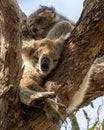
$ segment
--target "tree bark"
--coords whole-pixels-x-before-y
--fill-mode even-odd
[[[22,122],[21,121],[20,115],[21,111],[20,106],[18,95],[18,88],[19,82],[21,78],[21,60],[21,49],[20,30],[20,23],[19,12],[17,3],[13,0],[0,0],[0,34],[1,41],[0,44],[0,130],[10,130],[15,128],[18,124],[19,122],[19,126]]]
[[[104,90],[104,58],[102,57],[98,59],[94,62],[94,61],[98,54],[104,47],[104,0],[85,0],[84,7],[81,16],[78,21],[72,33],[68,42],[63,51],[62,57],[60,63],[58,67],[50,76],[47,80],[44,86],[48,91],[55,91],[58,96],[63,104],[67,105],[66,109],[60,108],[60,112],[62,113],[65,119],[69,114],[67,108],[69,106],[72,99],[75,94],[79,89],[79,87],[82,82],[84,76],[85,76],[93,62],[95,67],[93,74],[91,77],[91,83],[89,88],[83,101],[80,106],[77,107],[76,110],[88,104],[92,100],[102,95]],[[0,129],[3,130],[59,130],[59,127],[57,125],[53,124],[49,121],[47,119],[44,112],[38,109],[32,109],[28,107],[24,106],[20,107],[18,96],[18,86],[21,75],[21,57],[20,53],[21,49],[20,38],[19,15],[16,3],[12,0],[4,0],[6,1],[0,0],[0,8],[2,16],[2,24],[1,47],[1,55],[0,62],[1,66],[0,79],[0,94],[1,98],[0,119]],[[23,115],[20,114],[24,107],[28,112]],[[24,118],[25,115],[25,120]]]
[[[79,89],[79,87],[82,82],[84,76],[85,76],[89,69],[91,65],[94,61],[98,54],[103,48],[104,50],[104,23],[103,25],[104,17],[104,1],[102,0],[101,1],[97,0],[88,0],[86,1],[85,2],[84,7],[80,18],[76,25],[76,26],[71,35],[70,39],[68,43],[65,47],[62,56],[62,60],[58,68],[55,73],[52,74],[52,75],[46,83],[45,87],[49,90],[54,90],[59,96],[62,101],[66,106],[70,105],[70,103],[72,99],[75,94]],[[104,71],[103,67],[104,65],[103,61],[104,57],[100,58],[100,63],[101,69],[98,69],[99,64],[97,61],[99,60],[96,60],[95,65],[95,69],[91,80],[91,84],[89,89],[86,94],[85,99],[80,106],[81,107],[88,105],[89,102],[97,97],[102,95],[103,94],[104,86],[104,81],[102,80],[104,77],[103,73]],[[68,114],[66,110],[63,110],[63,115],[68,116],[69,112]],[[98,88],[97,81],[101,81],[99,82],[99,86]]]

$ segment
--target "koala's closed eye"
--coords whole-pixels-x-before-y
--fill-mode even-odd
[[[53,62],[58,62],[60,60],[58,59],[53,59]]]
[[[37,50],[33,55],[32,59],[33,59],[34,62],[37,62],[39,60],[39,56]]]
[[[33,59],[34,61],[38,61],[39,59],[39,57],[35,55],[34,54]]]
[[[40,47],[42,47],[46,46],[46,43],[42,43],[41,42]]]

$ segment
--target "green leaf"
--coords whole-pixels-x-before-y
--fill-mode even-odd
[[[69,117],[71,123],[72,129],[70,130],[80,130],[79,125],[77,121],[77,119],[75,115],[73,114],[72,113]]]
[[[83,111],[84,115],[87,120],[91,120],[90,119],[86,111],[83,109]]]
[[[95,130],[96,124],[97,126],[98,121],[96,121],[92,127],[87,130]]]
[[[102,130],[104,130],[104,121],[103,119],[102,126]]]
[[[93,109],[94,107],[94,105],[92,101],[90,104]]]

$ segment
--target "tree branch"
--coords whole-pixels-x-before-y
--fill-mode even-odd
[[[104,56],[100,56],[102,57],[97,58],[94,63],[95,69],[94,68],[93,73],[90,80],[91,82],[90,83],[90,87],[87,92],[85,98],[83,102],[80,106],[81,107],[82,107],[89,104],[90,102],[96,98],[101,96],[104,95]]]
[[[0,94],[1,98],[0,103],[0,129],[3,130],[30,130],[48,130],[46,129],[55,130],[61,129],[56,125],[52,124],[46,117],[44,112],[39,109],[32,109],[28,106],[26,115],[28,115],[26,119],[23,119],[21,112],[22,109],[20,107],[17,92],[18,94],[18,89],[19,81],[21,77],[21,57],[20,53],[21,49],[20,36],[20,29],[19,14],[17,4],[12,0],[4,0],[6,1],[0,0],[0,9],[2,17],[1,24],[2,24],[1,39],[1,46],[0,63],[1,69],[0,76]],[[83,79],[97,55],[104,47],[104,23],[103,25],[104,17],[104,0],[85,0],[83,11],[79,20],[77,23],[75,28],[72,33],[68,43],[65,47],[62,56],[60,63],[58,67],[51,75],[45,84],[45,88],[49,91],[53,91],[54,90],[59,97],[63,104],[70,108],[70,104],[75,94],[79,89],[80,84],[82,83]],[[100,71],[104,71],[102,68],[98,71],[94,71],[91,80],[92,85],[89,89],[88,93],[86,95],[85,99],[81,105],[76,108],[77,109],[82,106],[86,105],[93,99],[101,95],[104,90],[103,75]],[[60,108],[60,112],[62,113],[65,118],[69,115],[68,111],[66,109]],[[96,79],[101,81],[102,79],[102,84],[96,83]],[[97,73],[101,75],[98,79]],[[95,62],[95,66],[100,65],[96,64]],[[99,90],[97,85],[99,85]]]
[[[75,94],[79,89],[79,87],[88,71],[90,67],[93,63],[98,54],[104,47],[104,23],[103,25],[104,17],[104,1],[102,0],[86,0],[84,4],[84,6],[83,11],[79,20],[77,23],[75,28],[72,33],[68,43],[65,47],[62,56],[60,63],[58,67],[50,76],[47,80],[44,87],[49,91],[55,91],[58,96],[62,102],[62,103],[66,105],[67,107],[66,109],[60,108],[60,112],[62,113],[65,118],[69,115],[67,109],[70,108],[71,102]],[[45,114],[39,111],[40,114],[37,120],[36,116],[38,113],[32,114],[32,117],[24,128],[27,129],[33,125],[34,130],[35,129],[40,129],[47,130],[45,129],[55,130],[59,130],[59,128],[55,125],[51,124],[49,121],[47,125],[43,125],[47,120],[48,119],[44,118]],[[90,86],[90,87],[87,94],[86,95],[85,99],[80,106],[77,106],[76,110],[80,107],[81,107],[88,104],[91,100],[101,95],[100,91],[98,94],[98,89],[95,87]],[[100,86],[98,87],[102,87],[102,90],[104,90],[104,87]],[[93,95],[94,91],[97,94]],[[94,74],[95,75],[93,72],[92,78]],[[100,72],[97,71],[99,74]],[[93,70],[96,71],[96,70],[97,69]],[[96,64],[95,67],[96,69]],[[92,80],[91,83],[92,85]],[[90,92],[90,97],[89,95]],[[77,103],[77,98],[76,101]],[[34,119],[36,120],[31,120]]]
[[[104,1],[102,0],[101,1],[97,0],[88,0],[90,1],[86,1],[83,11],[79,20],[76,25],[75,29],[73,31],[67,46],[65,46],[61,62],[58,68],[55,73],[52,74],[52,75],[46,83],[45,88],[50,91],[55,90],[56,92],[62,101],[63,104],[70,108],[71,104],[71,102],[75,94],[79,89],[80,84],[82,83],[83,79],[88,71],[88,70],[99,52],[100,52],[100,50],[104,48],[104,23],[103,25],[104,17]],[[99,96],[103,94],[102,93],[98,93],[97,88],[96,93],[98,94],[93,95],[95,91],[96,88],[92,89],[92,87],[91,85],[88,91],[89,93],[90,91],[90,98],[88,97],[86,95],[87,100],[84,100],[81,106],[85,106],[84,105],[89,103],[92,99],[94,99]],[[66,108],[66,110],[61,110],[63,114],[63,115],[68,116],[69,113]],[[99,87],[101,87],[104,91],[104,87],[99,85]],[[89,102],[87,102],[88,98],[89,98]],[[77,98],[76,101],[77,103]]]

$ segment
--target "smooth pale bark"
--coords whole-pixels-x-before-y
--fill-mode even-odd
[[[51,75],[47,80],[45,84],[45,88],[49,91],[55,91],[62,102],[64,104],[68,107],[73,97],[78,90],[81,83],[84,77],[88,71],[91,65],[94,61],[99,52],[104,48],[104,0],[85,0],[84,7],[81,16],[78,21],[75,28],[72,33],[68,43],[65,47],[63,51],[62,57],[60,63],[58,67]],[[0,124],[0,130],[36,130],[59,130],[59,127],[56,125],[54,125],[49,121],[47,119],[44,112],[38,109],[31,110],[30,108],[24,107],[28,112],[24,114],[26,118],[25,120],[21,114],[20,115],[22,108],[19,104],[18,99],[18,86],[20,78],[20,68],[21,64],[20,51],[21,51],[20,46],[20,37],[19,18],[17,8],[15,2],[12,0],[4,0],[6,1],[0,0],[0,9],[2,13],[3,21],[1,22],[3,26],[1,38],[1,60],[0,64],[2,65],[1,70],[0,86],[1,96],[1,103],[2,109],[0,109],[1,113],[0,122],[4,122]],[[81,105],[76,108],[76,111],[80,107],[87,105],[90,101],[102,95],[104,90],[104,64],[102,58],[100,58],[100,61],[95,63],[98,68],[95,69],[93,74],[91,78],[91,84],[85,97]],[[67,109],[60,108],[60,112],[62,113],[65,118],[70,114],[66,111]],[[14,66],[16,66],[14,70]],[[9,122],[10,120],[10,126]],[[70,4],[69,7],[70,9]],[[100,70],[99,68],[100,65]]]

